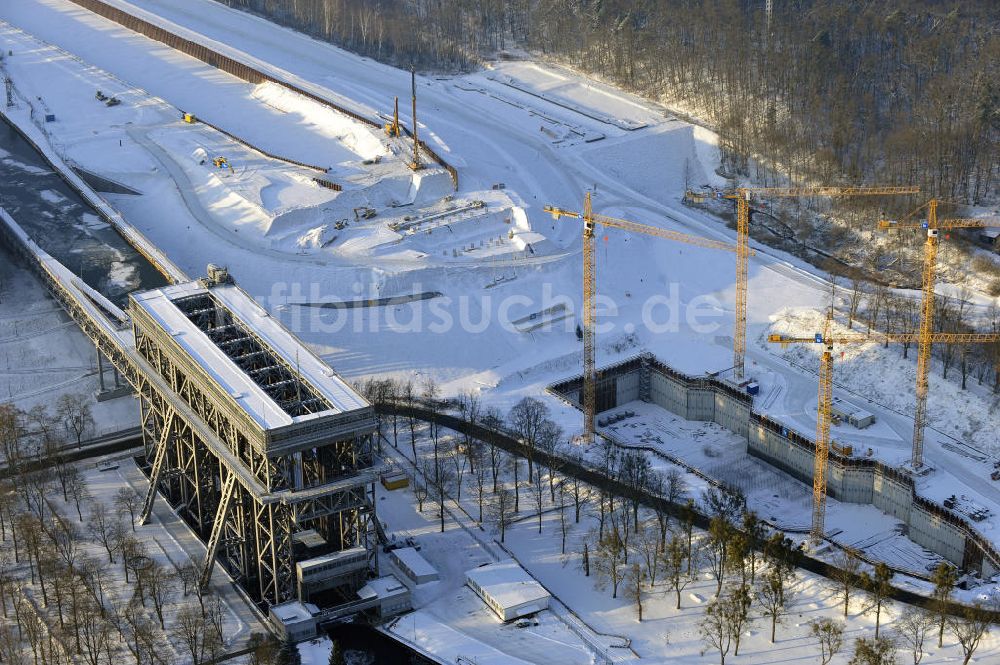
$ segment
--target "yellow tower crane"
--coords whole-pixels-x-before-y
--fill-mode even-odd
[[[930,369],[932,344],[936,342],[945,343],[988,343],[1000,340],[1000,335],[984,334],[973,334],[974,339],[938,339],[933,335],[937,252],[940,230],[963,228],[984,228],[992,226],[1000,226],[1000,222],[982,219],[938,219],[937,210],[939,203],[938,199],[932,199],[908,216],[927,208],[927,220],[907,221],[879,220],[879,228],[885,230],[908,229],[923,229],[926,233],[922,279],[922,293],[919,328],[914,340],[917,345],[916,402],[914,413],[914,424],[911,459],[911,468],[918,472],[923,466],[924,431],[926,423],[929,373]]]
[[[593,441],[596,412],[596,351],[594,341],[595,299],[596,283],[594,232],[597,225],[613,228],[707,248],[736,251],[736,246],[725,242],[700,237],[594,213],[592,209],[591,192],[585,196],[583,213],[545,205],[544,210],[558,220],[564,216],[583,220],[583,305],[582,328],[584,348],[583,353],[584,366],[582,400],[584,415],[584,432],[588,443]]]
[[[750,203],[754,198],[763,197],[789,198],[802,197],[831,197],[910,194],[919,193],[919,188],[907,186],[899,187],[845,187],[826,186],[789,188],[762,187],[742,188],[710,194],[694,192],[685,193],[687,198],[694,201],[701,201],[712,196],[735,200],[737,208],[737,238],[736,293],[733,359],[734,375],[737,381],[743,379],[745,367],[747,307]]]
[[[817,333],[812,337],[788,337],[777,334],[769,335],[768,342],[779,343],[784,347],[794,343],[810,343],[821,344],[825,346],[820,362],[818,388],[817,423],[813,477],[813,509],[810,539],[814,545],[819,544],[824,534],[827,475],[826,471],[829,453],[830,421],[832,401],[833,345],[857,343],[869,341],[866,337],[857,335],[843,336],[832,336],[830,332],[833,316],[832,307],[828,312],[823,332]]]
[[[825,529],[825,510],[827,491],[827,464],[829,455],[832,402],[833,345],[840,345],[884,341],[899,343],[912,343],[920,337],[920,333],[889,333],[876,337],[857,335],[832,335],[830,331],[833,318],[832,308],[828,311],[823,332],[810,337],[789,337],[778,334],[768,335],[768,342],[778,343],[783,346],[798,343],[821,344],[825,346],[820,362],[818,388],[817,423],[813,477],[813,509],[810,539],[815,545],[821,542]],[[1000,335],[966,333],[934,333],[927,336],[934,343],[974,343],[988,341],[984,338],[1000,339]]]

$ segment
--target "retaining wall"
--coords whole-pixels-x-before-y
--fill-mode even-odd
[[[203,44],[170,31],[165,28],[128,13],[101,0],[69,0],[75,4],[140,34],[202,61],[209,65],[255,85],[266,82],[275,83],[317,102],[368,126],[381,128],[383,124],[379,119],[370,118],[338,105],[314,92],[255,67]],[[429,155],[450,174],[456,191],[458,187],[458,172],[421,139],[419,143],[422,153]],[[400,127],[407,136],[412,136],[408,128]]]
[[[643,355],[604,369],[600,372],[598,386],[599,412],[643,397],[642,385],[650,386],[646,400],[688,420],[714,422],[746,439],[747,452],[811,486],[815,451],[815,441],[753,410],[753,397],[714,377],[691,377],[676,371],[650,355]],[[874,459],[844,457],[830,452],[827,481],[828,495],[846,503],[871,504],[906,525],[909,539],[968,571],[987,579],[1000,572],[1000,552],[964,519],[940,505],[917,495],[912,479],[907,475]],[[581,379],[575,378],[550,386],[550,390],[578,403]],[[613,392],[605,388],[602,395],[601,386],[615,385]]]

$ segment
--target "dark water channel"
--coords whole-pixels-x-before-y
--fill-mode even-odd
[[[0,120],[0,204],[42,248],[81,278],[87,284],[123,308],[129,292],[165,285],[167,280],[85,201],[52,170],[42,156],[7,123]]]
[[[366,625],[360,624],[337,624],[326,629],[326,634],[341,645],[347,665],[423,665],[430,662],[411,651],[407,647]]]

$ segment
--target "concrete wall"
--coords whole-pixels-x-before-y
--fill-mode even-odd
[[[710,377],[689,377],[677,372],[648,355],[601,370],[602,377],[617,379],[617,401],[611,408],[640,398],[644,371],[649,385],[649,401],[687,420],[714,422],[747,439],[747,452],[809,485],[812,485],[815,441],[752,411],[752,398],[730,385]],[[911,540],[967,570],[978,571],[985,580],[1000,572],[1000,556],[995,547],[961,518],[939,505],[917,496],[911,479],[895,469],[869,458],[847,458],[833,454],[829,457],[827,482],[829,496],[846,503],[870,504],[905,524]],[[580,381],[578,377],[549,388],[573,400],[578,399]]]

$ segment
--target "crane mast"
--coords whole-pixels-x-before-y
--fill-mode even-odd
[[[922,292],[918,333],[912,341],[917,342],[917,366],[915,392],[914,422],[910,466],[913,471],[920,471],[924,467],[923,455],[929,391],[929,376],[933,343],[989,343],[1000,339],[1000,334],[962,334],[934,333],[936,269],[940,230],[959,228],[983,228],[1000,224],[987,219],[938,219],[938,199],[931,199],[927,204],[927,222],[916,222],[879,220],[878,228],[886,230],[920,229],[926,231],[922,272]]]
[[[717,194],[718,198],[735,199],[737,215],[737,229],[735,319],[733,342],[733,372],[737,381],[744,379],[745,369],[748,278],[750,203],[754,197],[771,197],[786,198],[819,196],[828,197],[911,194],[919,192],[919,187],[903,186],[858,186],[852,187],[823,186],[819,187],[797,187],[793,188],[773,187],[740,188]],[[706,197],[703,193],[692,197],[700,200]]]
[[[592,207],[591,192],[586,192],[583,213],[546,205],[543,210],[557,219],[567,217],[581,219],[583,223],[583,310],[582,314],[583,352],[583,385],[581,391],[581,399],[584,415],[584,436],[588,443],[594,441],[596,413],[596,350],[594,330],[595,320],[596,267],[595,232],[597,225],[613,228],[707,248],[736,251],[736,247],[731,244],[594,213]]]

